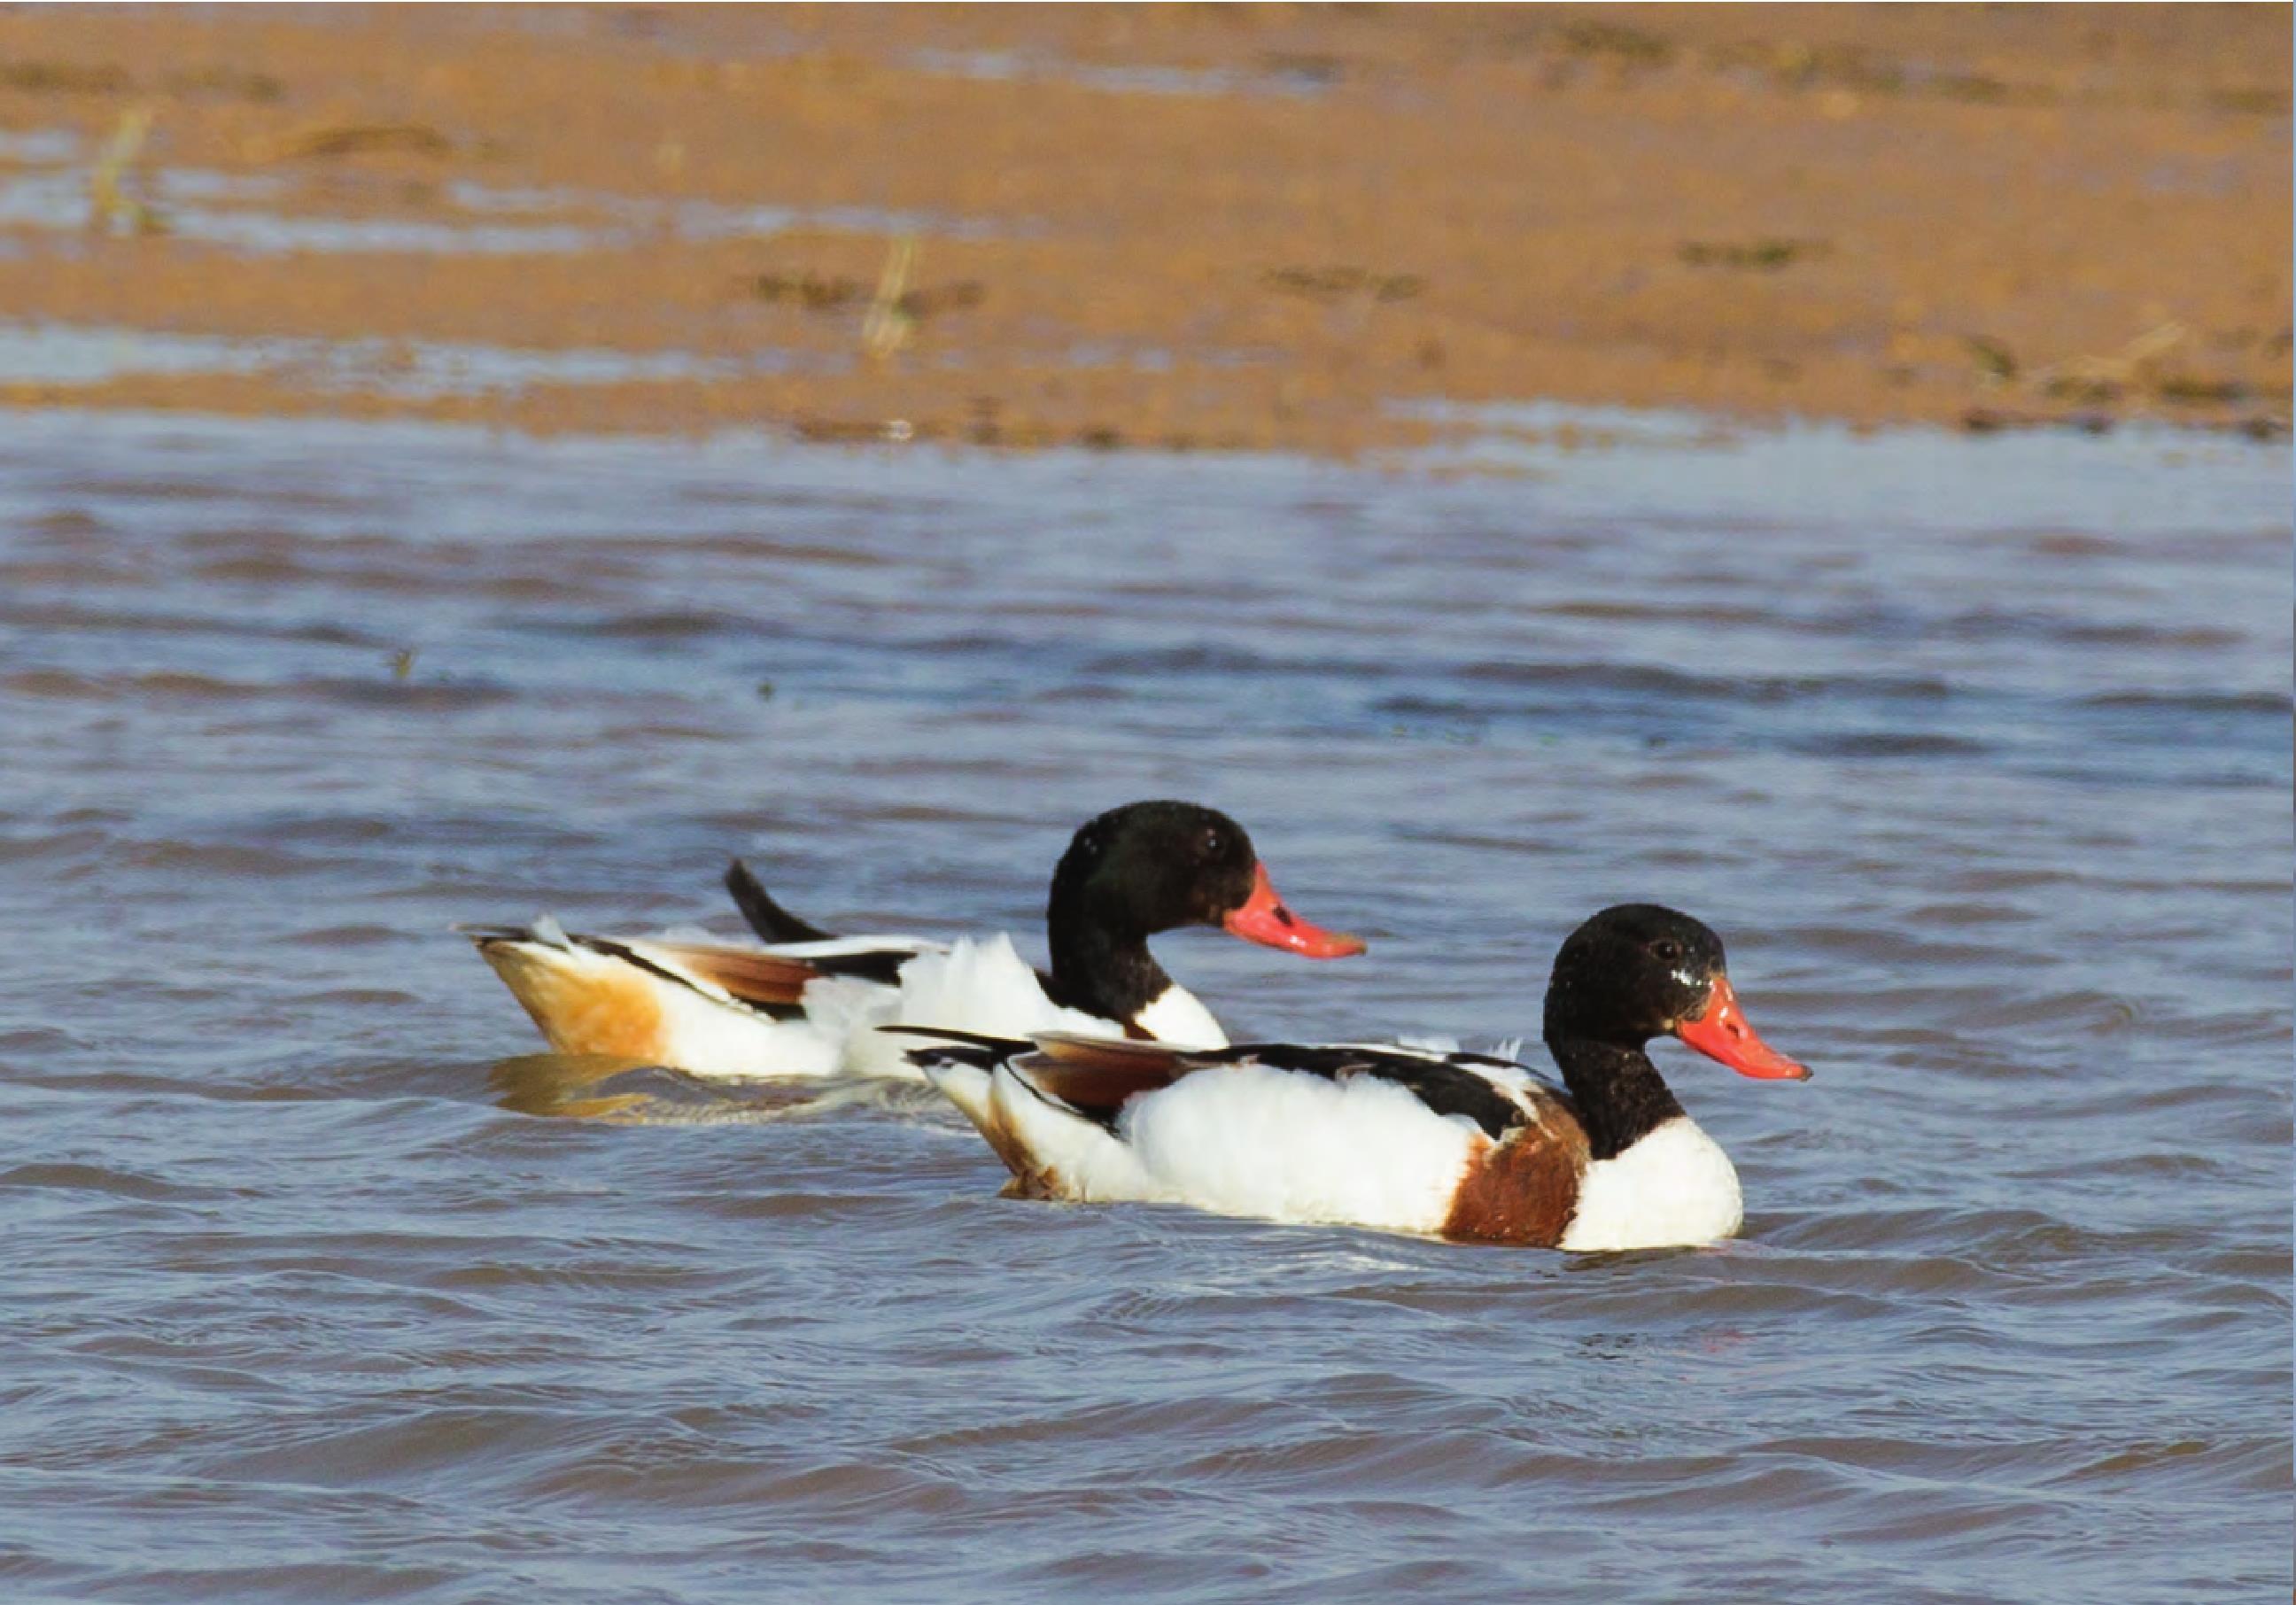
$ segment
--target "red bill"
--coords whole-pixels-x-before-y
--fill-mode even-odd
[[[1678,1022],[1674,1033],[1685,1044],[1747,1077],[1757,1078],[1805,1080],[1811,1077],[1808,1069],[1776,1052],[1762,1041],[1744,1018],[1726,975],[1715,978],[1707,1009],[1699,1020]]]
[[[1366,945],[1360,938],[1319,929],[1293,914],[1277,894],[1264,865],[1256,865],[1253,890],[1245,903],[1225,916],[1222,928],[1239,938],[1319,960],[1355,955],[1365,951]]]

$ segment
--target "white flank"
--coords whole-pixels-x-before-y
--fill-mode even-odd
[[[1008,1066],[999,1065],[992,1077],[992,1101],[995,1116],[1039,1172],[1037,1178],[1054,1196],[1082,1201],[1177,1200],[1183,1197],[1144,1170],[1134,1151],[1101,1126],[1041,1095]]]
[[[662,1011],[665,1058],[676,1068],[702,1077],[827,1076],[838,1069],[840,1041],[808,1016],[779,1021],[732,1001],[722,1002],[650,976]]]
[[[1615,1158],[1590,1164],[1582,1180],[1577,1208],[1558,1248],[1574,1253],[1708,1243],[1735,1234],[1742,1222],[1742,1201],[1734,1167],[1722,1149],[1685,1115],[1663,1122]]]
[[[1320,1222],[1434,1232],[1447,1215],[1477,1128],[1464,1116],[1440,1116],[1396,1084],[1365,1075],[1344,1082],[1246,1063],[1199,1071],[1128,1105],[1116,1121],[1120,1142],[1087,1120],[1067,1118],[1128,1160],[1121,1165],[1070,1138],[1062,1194],[1076,1199],[1167,1199],[1209,1210],[1284,1222]]]

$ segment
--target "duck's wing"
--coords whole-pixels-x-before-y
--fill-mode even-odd
[[[822,972],[801,960],[783,960],[760,950],[664,938],[607,937],[568,931],[546,916],[525,926],[466,924],[455,926],[491,963],[515,955],[545,967],[606,973],[617,965],[693,991],[718,1003],[741,1003],[764,1011],[795,1010],[804,984]]]
[[[1154,1042],[1042,1031],[1027,1043],[1011,1038],[914,1031],[908,1035],[940,1038],[951,1050],[913,1049],[910,1057],[922,1066],[944,1059],[986,1071],[1003,1064],[1025,1075],[1033,1087],[1111,1128],[1119,1111],[1132,1099],[1170,1087],[1184,1077],[1215,1067],[1257,1067],[1342,1083],[1362,1077],[1382,1080],[1406,1090],[1433,1115],[1464,1115],[1496,1141],[1533,1118],[1537,1098],[1553,1093],[1525,1067],[1509,1059],[1465,1052],[1418,1049],[1391,1044],[1253,1043],[1213,1049],[1175,1047]]]
[[[928,1077],[957,1104],[1004,1160],[1020,1196],[1178,1201],[1225,1214],[1535,1241],[1562,1224],[1499,1217],[1528,1179],[1569,1202],[1579,1162],[1549,1132],[1576,1133],[1576,1122],[1549,1092],[1510,1060],[1378,1044],[1250,1044],[1211,1052],[1045,1035],[1024,1047],[1004,1039],[918,1052]],[[1513,1169],[1486,1177],[1494,1155],[1509,1155]]]
[[[559,1053],[613,1055],[664,1064],[704,1075],[824,1074],[835,1068],[833,1047],[805,1019],[800,994],[815,971],[807,964],[693,944],[571,934],[545,918],[528,926],[463,928],[483,956]]]
[[[1530,1117],[1521,1088],[1538,1084],[1524,1066],[1499,1057],[1456,1051],[1423,1050],[1392,1044],[1304,1044],[1265,1043],[1240,1044],[1215,1057],[1235,1062],[1251,1062],[1342,1083],[1356,1077],[1373,1077],[1405,1088],[1433,1114],[1465,1116],[1493,1140],[1500,1140]]]
[[[823,1019],[811,1018],[807,988],[824,980],[890,997],[897,968],[933,946],[912,938],[838,938],[768,948],[676,937],[622,937],[570,932],[546,917],[529,925],[461,927],[558,1052],[640,1058],[706,1076],[825,1075],[839,1069],[850,1017],[866,1011],[849,1001]]]
[[[1012,1058],[1011,1064],[1036,1091],[1065,1105],[1111,1131],[1123,1107],[1136,1097],[1167,1088],[1186,1075],[1223,1061],[1219,1055],[1200,1053],[1137,1039],[1113,1039],[1046,1031],[1034,1037],[1034,1052]]]
[[[1048,1032],[1029,1040],[913,1028],[885,1028],[884,1035],[927,1039],[909,1048],[908,1057],[973,1125],[1011,1172],[1008,1196],[1089,1200],[1165,1197],[1115,1130],[1115,1117],[1131,1099],[1186,1072],[1183,1054],[1157,1044]]]
[[[801,1011],[804,987],[827,972],[808,959],[758,949],[662,938],[628,938],[572,934],[568,939],[582,947],[693,989],[718,1001],[731,1001],[783,1017]]]
[[[880,1028],[880,1036],[905,1044],[906,1058],[964,1114],[1013,1174],[1008,1196],[1087,1200],[1155,1196],[1151,1184],[1114,1132],[1114,1118],[1128,1100],[1186,1073],[1185,1055],[1160,1044],[1052,1030],[1024,1038],[929,1027],[900,1025]]]

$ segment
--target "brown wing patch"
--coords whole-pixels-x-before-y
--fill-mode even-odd
[[[1445,1237],[1544,1247],[1554,1247],[1566,1231],[1578,1200],[1579,1185],[1589,1161],[1588,1142],[1577,1117],[1561,1099],[1539,1090],[1530,1096],[1534,1117],[1496,1143],[1480,1136],[1440,1232]]]
[[[486,940],[478,948],[558,1052],[572,1054],[608,1054],[636,1059],[659,1059],[665,1056],[665,1023],[655,989],[664,983],[641,970],[619,965],[577,962],[563,950],[516,940]]]
[[[1035,1038],[1038,1051],[1013,1061],[1013,1068],[1042,1091],[1084,1113],[1106,1120],[1131,1097],[1166,1086],[1201,1066],[1178,1051],[1158,1044],[1046,1033]]]
[[[1186,1052],[1151,1040],[1118,1039],[1056,1032],[1037,1033],[1032,1039],[1041,1055],[1070,1065],[1082,1067],[1162,1069],[1174,1075],[1185,1071],[1174,1069],[1189,1057]]]
[[[652,941],[648,944],[697,975],[709,980],[743,1002],[763,1006],[783,1006],[800,1003],[805,986],[824,973],[804,960],[749,950],[699,945]]]

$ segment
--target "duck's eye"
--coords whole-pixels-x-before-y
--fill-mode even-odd
[[[1681,944],[1672,939],[1660,939],[1652,945],[1652,951],[1654,956],[1663,962],[1672,964],[1680,962],[1684,956],[1685,951]]]
[[[1218,856],[1223,849],[1225,845],[1223,836],[1217,827],[1205,831],[1201,842],[1202,851],[1206,856]]]

